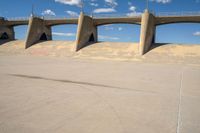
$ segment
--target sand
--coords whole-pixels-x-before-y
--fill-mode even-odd
[[[142,57],[137,56],[137,45],[122,44],[110,45],[113,43],[101,43],[90,46],[77,53],[73,53],[73,42],[66,44],[62,42],[45,42],[34,46],[27,50],[23,50],[23,43],[19,41],[15,41],[0,46],[0,132],[5,133],[56,133],[134,133],[132,132],[142,133],[200,133],[200,77],[199,46],[195,45],[191,46],[167,45],[155,48]],[[166,53],[174,53],[171,56]],[[175,49],[179,51],[174,54]],[[55,43],[60,45],[55,47]],[[112,50],[113,46],[116,51]]]

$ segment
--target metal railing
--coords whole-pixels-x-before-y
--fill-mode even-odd
[[[77,16],[78,17],[66,16],[47,16],[35,15],[35,14],[30,16],[35,17],[46,20],[53,20],[68,19],[76,19],[79,17]],[[5,20],[12,21],[25,21],[29,20],[30,17],[11,17],[9,18],[4,18]]]
[[[165,12],[155,13],[156,16],[167,16],[165,17],[170,16],[200,16],[200,11],[196,11],[198,12]]]
[[[125,13],[123,14],[92,14],[91,17],[96,18],[120,18],[131,17],[129,18],[134,17],[139,17],[143,14],[141,13]]]
[[[134,17],[141,17],[142,13],[132,13],[116,14],[99,14],[95,13],[91,14],[87,13],[87,15],[92,17],[95,18],[120,18],[131,17],[129,18]],[[198,12],[163,12],[155,13],[151,12],[156,16],[160,17],[175,16],[200,16],[200,11],[196,11]],[[47,20],[52,20],[69,19],[78,19],[79,16],[69,16],[71,15],[65,16],[43,16],[34,14],[33,16],[32,14],[32,16]],[[5,18],[1,17],[2,19],[10,21],[25,21],[29,20],[29,17],[15,17]]]
[[[24,21],[29,20],[29,17],[11,17],[9,18],[5,18],[5,20],[12,21]]]
[[[70,16],[72,17],[66,16],[43,16],[41,17],[45,20],[55,20],[68,19],[77,19],[79,17],[74,17]]]

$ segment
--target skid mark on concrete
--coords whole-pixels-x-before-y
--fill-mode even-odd
[[[38,76],[25,75],[19,74],[8,74],[6,75],[17,77],[32,79],[43,80],[45,80],[59,82],[68,83],[82,85],[86,85],[98,87],[110,88],[122,90],[132,91],[146,93],[158,93],[154,91],[140,90],[128,88],[124,88],[120,87],[107,85],[101,84],[91,83],[87,82],[75,81],[70,80],[56,79],[47,78]]]

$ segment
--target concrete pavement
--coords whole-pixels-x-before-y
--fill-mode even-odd
[[[20,133],[24,132],[35,133],[96,133],[131,133],[135,132],[140,133],[200,133],[200,127],[200,66],[168,64],[133,62],[107,61],[65,58],[42,57],[24,56],[0,56],[0,132],[7,133]]]

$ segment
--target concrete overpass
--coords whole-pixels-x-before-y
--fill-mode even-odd
[[[175,15],[155,15],[151,13],[146,10],[142,15],[138,15],[130,17],[126,16],[114,17],[97,17],[86,15],[83,13],[80,14],[79,18],[49,18],[33,16],[26,20],[10,20],[0,19],[0,39],[6,33],[9,39],[14,39],[14,32],[13,27],[19,25],[28,25],[28,31],[26,40],[25,49],[33,45],[42,40],[52,40],[52,34],[51,27],[53,26],[67,24],[78,24],[77,35],[75,46],[75,51],[77,51],[92,43],[94,43],[98,41],[97,31],[97,27],[102,25],[122,23],[133,24],[141,25],[141,31],[139,47],[139,53],[142,55],[149,51],[152,45],[155,41],[156,26],[167,24],[176,23],[200,23],[200,13],[195,14]]]

